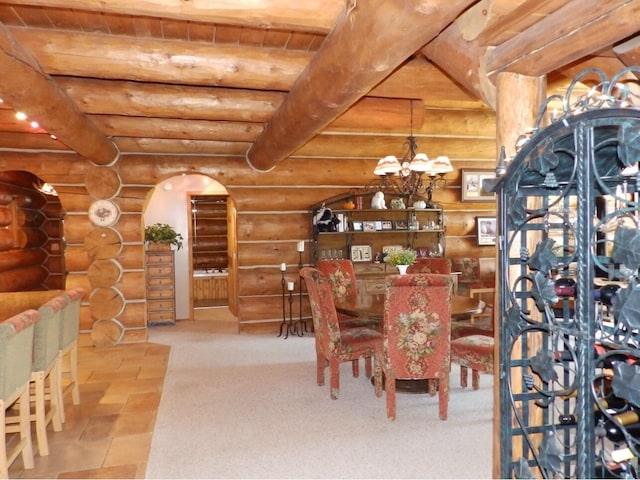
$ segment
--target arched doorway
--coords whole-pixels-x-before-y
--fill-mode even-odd
[[[235,317],[237,301],[236,279],[235,212],[232,200],[224,186],[207,176],[198,174],[183,174],[166,179],[158,184],[149,200],[144,215],[145,226],[157,223],[168,223],[184,237],[183,248],[175,252],[175,285],[176,319],[205,320],[220,322],[223,331],[237,331],[238,325]],[[227,263],[223,266],[220,262],[200,261],[203,257],[198,257],[194,240],[199,233],[193,228],[194,215],[191,199],[210,197],[228,199],[227,212],[225,212],[227,237]],[[205,281],[211,283],[224,281],[226,299],[217,301],[204,311],[198,297],[199,293],[195,288]]]

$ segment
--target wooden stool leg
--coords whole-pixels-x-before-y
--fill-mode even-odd
[[[372,357],[365,357],[365,373],[367,378],[371,378],[373,374],[372,361]]]
[[[460,370],[460,385],[462,388],[466,388],[468,384],[468,371],[467,367],[461,365]]]
[[[19,415],[20,421],[19,425],[20,433],[20,443],[23,445],[21,449],[23,464],[25,469],[30,469],[34,468],[34,462],[33,449],[31,435],[30,405],[29,396],[29,390],[27,387],[19,399]]]
[[[35,414],[34,412],[36,430],[36,434],[38,449],[40,456],[47,456],[49,452],[46,429],[45,400],[45,385],[44,372],[37,372],[32,378],[34,382],[35,390]]]
[[[62,392],[60,380],[61,378],[61,354],[58,352],[58,358],[48,376],[49,378],[49,408],[51,417],[51,421],[53,425],[53,430],[57,432],[62,431],[62,425],[63,421],[62,412],[63,407],[59,400],[62,398]]]
[[[70,364],[69,369],[71,381],[72,395],[72,401],[74,405],[80,405],[80,398],[78,382],[78,347],[77,340],[75,340],[69,354]]]
[[[352,360],[352,373],[354,378],[360,377],[359,376],[359,361],[357,358],[356,360]]]
[[[472,387],[474,390],[478,390],[479,388],[479,383],[480,373],[478,370],[472,369]]]
[[[6,433],[5,422],[6,424],[5,415],[5,410],[6,406],[3,401],[0,401],[0,409],[1,407],[0,418],[1,422],[0,427],[2,430],[2,441],[0,445],[0,478],[8,478],[8,470],[9,464],[7,456]]]

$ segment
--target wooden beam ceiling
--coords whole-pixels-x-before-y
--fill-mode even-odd
[[[249,151],[247,157],[250,165],[259,170],[267,171],[303,145],[327,125],[380,82],[418,49],[436,36],[441,29],[451,21],[472,2],[468,0],[451,0],[445,5],[435,0],[410,1],[406,0],[372,0],[365,4],[356,2],[339,20],[303,73],[299,77],[286,98],[265,129]]]
[[[576,8],[576,2],[571,2],[558,9],[524,31],[491,50],[487,57],[486,73],[493,79],[498,72],[507,71],[532,76],[541,76],[592,53],[597,52],[637,32],[638,28],[637,20],[640,16],[640,3],[636,0],[580,0],[580,8]]]
[[[0,23],[0,74],[3,78],[2,95],[15,108],[25,113],[30,119],[38,121],[47,132],[54,135],[63,143],[80,154],[98,164],[109,164],[117,159],[118,153],[116,146],[85,116],[77,108],[75,104],[59,88],[52,78],[43,71],[35,60],[14,38],[5,26]]]
[[[246,2],[235,0],[218,0],[211,2],[176,0],[108,0],[2,0],[4,4],[54,7],[62,9],[73,9],[122,15],[158,17],[198,22],[207,22],[237,25],[250,25],[262,28],[280,28],[325,33],[329,32],[337,17],[345,6],[345,0],[307,0],[296,2],[289,0],[265,0]]]

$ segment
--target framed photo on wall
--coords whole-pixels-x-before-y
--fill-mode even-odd
[[[368,262],[372,261],[372,249],[370,245],[353,245],[351,248],[350,257],[353,262]]]
[[[490,202],[495,201],[495,193],[483,190],[482,185],[482,181],[485,179],[492,179],[496,177],[495,171],[487,169],[485,170],[478,170],[462,169],[461,186],[461,202]]]
[[[496,240],[497,224],[496,217],[476,217],[477,237],[477,243],[479,246],[490,245],[496,245]]]

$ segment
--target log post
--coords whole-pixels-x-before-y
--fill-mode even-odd
[[[544,98],[546,87],[546,77],[530,77],[507,72],[498,74],[497,79],[496,137],[497,145],[497,156],[504,145],[507,158],[515,155],[515,144],[518,137],[534,125],[538,109]],[[501,453],[500,448],[500,381],[495,381],[494,386],[494,423],[493,478],[500,478]],[[499,360],[494,363],[494,379],[499,379]],[[495,347],[494,358],[499,359],[499,342],[495,341]],[[511,378],[512,385],[521,385],[522,378]],[[494,311],[494,331],[499,333],[498,322]],[[494,297],[494,305],[498,305],[498,299]],[[514,454],[519,446],[514,445]],[[496,295],[499,293],[496,287]]]

